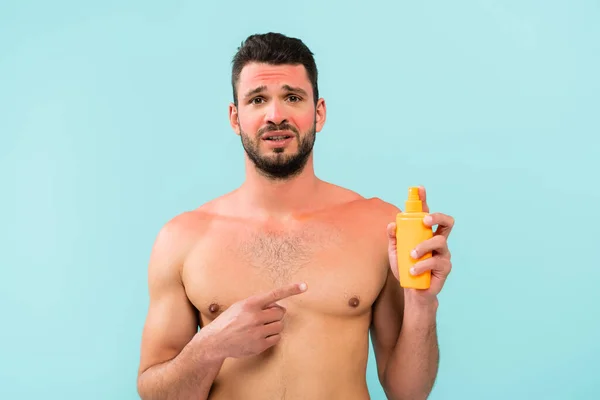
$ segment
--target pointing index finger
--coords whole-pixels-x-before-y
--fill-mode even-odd
[[[296,283],[277,288],[267,293],[258,295],[256,299],[257,304],[263,307],[266,307],[271,304],[291,296],[303,293],[307,288],[306,283]]]

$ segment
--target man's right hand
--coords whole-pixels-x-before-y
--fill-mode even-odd
[[[290,296],[301,294],[308,289],[305,283],[297,283],[281,287],[266,293],[256,295],[235,303],[208,325],[201,329],[201,333],[207,334],[217,341],[216,345],[222,352],[222,358],[232,357],[237,358],[256,355],[261,353],[279,342],[283,325],[283,319],[286,309],[275,303]]]

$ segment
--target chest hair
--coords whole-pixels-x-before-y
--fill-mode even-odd
[[[294,277],[299,271],[308,266],[324,251],[339,245],[341,239],[340,230],[328,226],[308,226],[300,229],[288,230],[264,230],[248,232],[239,247],[239,252],[244,261],[259,274],[270,280],[276,287],[290,283]]]

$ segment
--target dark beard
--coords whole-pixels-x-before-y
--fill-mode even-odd
[[[240,135],[243,147],[246,153],[257,169],[260,173],[270,179],[277,180],[284,180],[298,175],[304,168],[312,151],[316,137],[316,122],[310,131],[306,133],[302,139],[296,129],[286,124],[278,127],[273,125],[258,132],[256,141],[251,140],[249,136],[242,131]],[[277,130],[287,130],[295,133],[296,140],[299,142],[297,153],[292,155],[283,154],[284,149],[274,149],[275,157],[264,157],[260,155],[259,150],[260,141],[263,133],[269,131],[275,131]]]

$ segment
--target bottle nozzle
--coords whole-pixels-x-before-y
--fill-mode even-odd
[[[410,187],[408,193],[408,198],[405,204],[405,212],[422,212],[423,208],[422,207],[422,202],[419,195],[419,187]]]
[[[409,189],[408,196],[408,200],[420,200],[419,193],[419,188],[417,187],[410,187]]]

